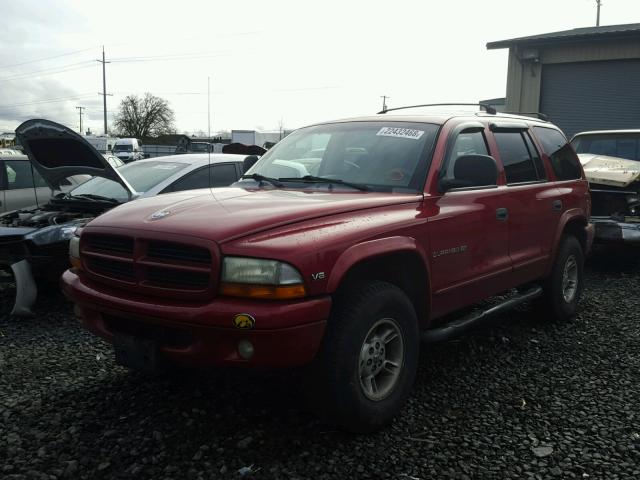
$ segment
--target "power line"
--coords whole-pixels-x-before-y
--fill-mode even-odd
[[[224,56],[230,55],[232,51],[228,51],[224,52],[206,52],[182,54],[175,54],[152,56],[128,57],[115,58],[111,60],[114,63],[127,63],[136,62],[159,61],[182,60],[188,60],[206,58]]]
[[[74,51],[52,56],[26,61],[14,64],[0,66],[0,69],[6,69],[29,64],[63,57],[70,56],[97,48],[97,46],[88,48]]]
[[[95,95],[91,93],[84,93],[71,96],[59,97],[48,99],[37,100],[8,105],[0,105],[0,108],[7,108],[29,106],[50,103],[54,103],[75,100]]]
[[[62,66],[46,68],[46,69],[39,70],[12,75],[5,77],[0,77],[0,83],[8,81],[12,81],[48,75],[52,75],[91,67],[94,63],[91,61],[82,61],[84,62],[79,62]]]

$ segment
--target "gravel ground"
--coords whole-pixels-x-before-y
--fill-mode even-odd
[[[148,378],[115,365],[110,347],[83,331],[73,318],[69,304],[54,295],[43,300],[35,318],[24,320],[0,316],[0,479],[108,478],[199,479],[226,478],[381,478],[404,479],[451,478],[570,478],[593,479],[640,478],[640,321],[638,291],[640,284],[640,253],[602,250],[587,264],[588,285],[579,317],[561,325],[537,317],[529,308],[510,313],[460,339],[424,352],[414,394],[392,426],[376,434],[358,437],[338,432],[305,411],[295,380],[290,374],[253,374],[245,372],[207,371]]]

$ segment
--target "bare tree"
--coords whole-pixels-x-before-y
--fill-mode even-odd
[[[118,135],[139,138],[152,137],[170,133],[175,131],[174,122],[175,115],[173,111],[170,107],[168,101],[162,98],[146,93],[143,98],[136,95],[130,95],[126,97],[121,101],[118,112],[114,118],[114,126]]]

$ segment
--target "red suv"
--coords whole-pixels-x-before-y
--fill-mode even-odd
[[[196,190],[139,200],[119,206],[90,222],[70,244],[72,268],[63,274],[62,285],[86,328],[114,344],[117,362],[135,369],[152,370],[167,362],[192,366],[303,367],[311,394],[323,414],[342,427],[357,432],[371,431],[390,421],[406,400],[416,374],[421,343],[448,340],[492,314],[537,297],[555,318],[572,317],[583,287],[583,260],[592,240],[589,188],[575,153],[560,130],[546,121],[489,112],[404,116],[387,114],[330,122],[299,129],[274,146],[231,188]],[[508,295],[490,309],[459,316],[454,312],[495,295]]]

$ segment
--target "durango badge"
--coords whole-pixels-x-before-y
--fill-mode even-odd
[[[255,325],[255,318],[248,314],[242,313],[244,314],[239,314],[235,315],[233,321],[236,328],[243,329],[252,329]]]

